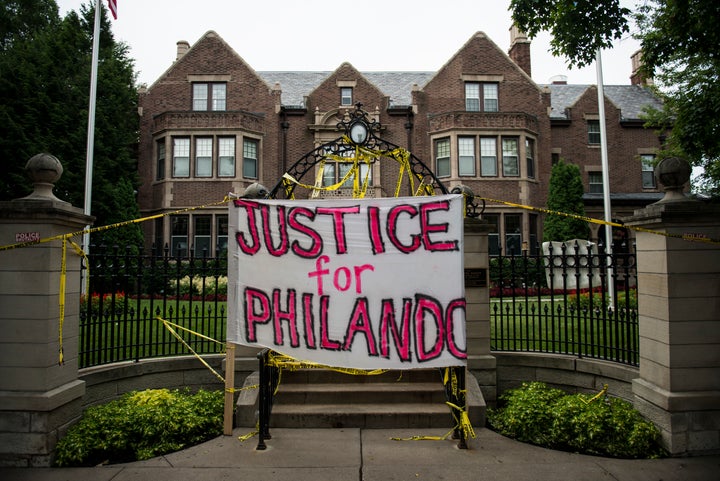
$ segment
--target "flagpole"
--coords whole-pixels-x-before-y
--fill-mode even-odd
[[[601,50],[599,47],[596,52],[596,61],[598,108],[601,143],[601,159],[603,182],[603,197],[605,225],[606,251],[608,255],[607,281],[608,289],[609,305],[614,307],[614,288],[612,263],[610,261],[612,253],[612,226],[609,224],[612,220],[610,194],[609,167],[608,157],[606,119],[604,104],[604,86],[602,66]]]
[[[97,90],[97,79],[99,48],[101,9],[100,0],[95,0],[95,8],[91,72],[87,134],[86,163],[86,168],[84,198],[84,214],[90,217],[91,211],[93,168],[94,139],[95,125],[95,113]],[[87,230],[91,227],[88,225],[83,236],[83,247],[86,257],[89,253],[89,248],[90,236]],[[81,292],[85,295],[86,283],[84,278],[87,274],[87,269],[83,271],[83,280],[81,283]]]

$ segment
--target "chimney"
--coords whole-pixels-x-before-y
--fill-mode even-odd
[[[567,83],[568,77],[564,75],[555,75],[549,79],[551,84],[554,85],[567,85]]]
[[[189,50],[190,46],[189,42],[185,41],[186,40],[182,40],[177,42],[177,53],[176,60],[177,60],[181,59],[184,55]]]
[[[516,25],[513,25],[510,29],[511,43],[509,51],[509,56],[522,70],[526,72],[529,77],[531,75],[530,41],[525,33],[520,31]]]
[[[643,66],[642,54],[642,50],[639,50],[631,55],[632,71],[630,79],[632,85],[648,86],[654,84],[652,77],[647,78],[641,70]]]

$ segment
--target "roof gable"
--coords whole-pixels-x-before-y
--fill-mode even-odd
[[[662,102],[648,88],[637,85],[608,85],[603,87],[605,98],[620,110],[621,121],[640,120],[645,107],[662,108]],[[551,92],[551,112],[550,117],[554,119],[567,119],[567,109],[572,108],[585,94],[593,85],[579,85],[553,84],[548,86]]]
[[[482,31],[478,31],[450,58],[426,84],[427,86],[447,71],[454,70],[458,64],[463,74],[478,73],[492,74],[514,72],[527,83],[532,85],[540,92],[540,88],[527,73],[511,59],[507,53],[503,50]]]
[[[235,70],[241,69],[246,71],[269,88],[264,79],[218,34],[212,30],[208,30],[148,88],[151,89],[159,82],[179,72],[182,77],[191,74],[206,74],[210,73],[221,74],[229,74]]]

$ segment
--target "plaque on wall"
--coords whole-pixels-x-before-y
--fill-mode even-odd
[[[487,273],[486,269],[474,268],[465,268],[464,271],[465,287],[487,287]]]

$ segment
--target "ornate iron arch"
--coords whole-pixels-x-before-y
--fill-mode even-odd
[[[269,192],[267,197],[275,199],[282,194],[286,198],[292,198],[295,190],[307,173],[311,171],[320,163],[331,157],[344,157],[359,150],[375,153],[378,159],[387,158],[395,160],[407,169],[407,182],[413,186],[418,182],[418,190],[430,195],[438,191],[443,194],[450,193],[445,185],[439,180],[428,166],[413,154],[399,146],[382,138],[377,135],[381,129],[380,123],[368,117],[367,112],[362,109],[362,104],[357,102],[354,109],[347,117],[337,124],[337,128],[345,133],[335,139],[321,145],[305,154],[288,169],[277,183]]]

